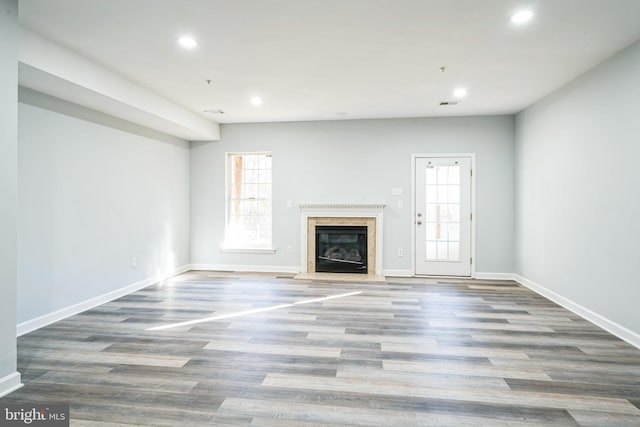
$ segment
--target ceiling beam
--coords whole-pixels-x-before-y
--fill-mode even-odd
[[[22,27],[20,31],[19,58],[19,85],[150,128],[190,141],[202,141],[219,140],[219,124],[208,119],[157,94],[105,68],[88,58],[70,50],[34,32]]]

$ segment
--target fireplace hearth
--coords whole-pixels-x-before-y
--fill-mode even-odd
[[[330,226],[316,226],[315,231],[316,251],[315,249],[316,258],[315,262],[316,272],[354,273],[367,274],[368,270],[367,238],[368,232],[366,226],[348,226],[332,225]]]

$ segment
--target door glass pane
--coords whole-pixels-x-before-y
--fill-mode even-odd
[[[450,242],[449,245],[449,259],[459,259],[460,256],[459,251],[460,244],[456,242]]]
[[[437,186],[435,185],[427,185],[426,190],[426,199],[427,203],[436,203],[437,201]]]
[[[435,216],[437,211],[438,205],[434,203],[427,203],[426,208],[426,217],[428,218],[433,217]]]
[[[434,182],[436,182],[436,169],[433,167],[428,167],[426,170],[427,181]]]
[[[450,204],[446,206],[449,214],[449,220],[447,221],[454,222],[460,222],[460,205],[458,204]]]
[[[447,197],[448,193],[448,190],[447,192],[449,186],[445,185],[438,185],[436,186],[437,192],[437,201],[440,203],[446,203],[448,199]]]
[[[431,241],[427,241],[426,244],[426,253],[427,259],[436,259],[437,255],[437,251],[436,242]]]
[[[459,204],[460,190],[459,185],[448,185],[446,186],[447,190],[447,200],[453,201],[457,201]]]
[[[460,178],[461,168],[457,165],[440,166],[426,168],[426,196],[425,217],[427,248],[426,254],[427,260],[440,261],[460,261]]]
[[[449,180],[448,184],[460,184],[460,167],[458,166],[449,166],[448,170],[449,174],[448,176]]]
[[[437,243],[437,260],[448,260],[448,242],[444,241],[444,242],[440,241],[438,242]]]
[[[448,166],[438,166],[437,169],[437,176],[438,184],[448,184],[449,168]]]
[[[438,224],[434,223],[427,223],[426,226],[426,239],[430,241],[438,240],[440,236],[439,237],[438,228]]]

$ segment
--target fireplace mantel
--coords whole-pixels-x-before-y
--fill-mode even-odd
[[[382,211],[385,206],[384,204],[300,204],[299,206],[301,210],[341,210],[341,212],[346,209],[348,210],[352,209],[361,210],[378,210]]]
[[[383,214],[384,204],[371,204],[319,203],[299,204],[301,215],[301,269],[302,273],[308,273],[308,226],[310,218],[373,218],[375,221],[375,271],[370,271],[371,275],[382,276],[383,268],[383,247],[382,243],[383,237]]]

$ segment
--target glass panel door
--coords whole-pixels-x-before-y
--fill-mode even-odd
[[[416,256],[416,274],[464,276],[471,276],[471,158],[467,157],[453,158],[445,157],[416,158],[415,204]]]

